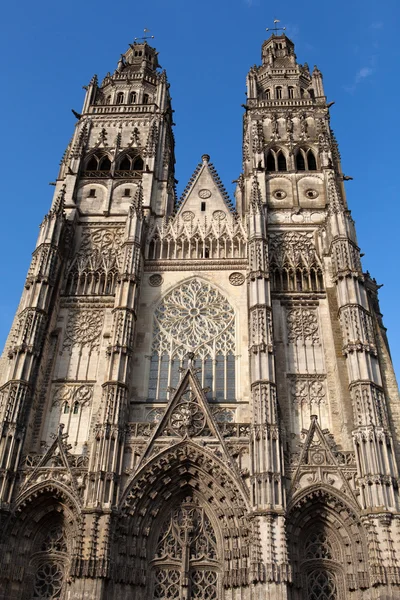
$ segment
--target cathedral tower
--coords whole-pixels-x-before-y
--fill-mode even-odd
[[[208,155],[202,156],[179,202],[175,198],[173,122],[167,75],[158,66],[158,53],[145,42],[132,44],[99,86],[95,75],[87,87],[83,108],[60,168],[53,203],[42,224],[21,300],[0,364],[0,562],[0,599],[181,600],[371,600],[398,598],[400,582],[400,523],[398,485],[400,403],[378,302],[376,281],[362,271],[354,224],[346,202],[339,151],[332,131],[320,70],[297,63],[293,42],[276,32],[262,45],[262,64],[249,69],[243,129],[243,165],[233,205]]]

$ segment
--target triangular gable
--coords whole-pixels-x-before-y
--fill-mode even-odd
[[[236,474],[240,477],[236,464],[229,452],[224,439],[215,421],[206,398],[193,368],[189,367],[186,371],[168,404],[165,413],[155,429],[137,466],[136,471],[140,469],[151,458],[174,440],[178,443],[186,439],[202,441],[207,438],[207,444],[213,444],[220,453],[223,460],[229,463],[230,468],[236,471]]]
[[[209,161],[209,155],[203,155],[202,159],[202,163],[198,164],[183,193],[178,206],[178,215],[186,211],[192,211],[196,216],[207,215],[210,219],[214,212],[219,210],[231,212],[234,212],[234,208],[227,192],[221,181],[215,168]],[[202,202],[204,209],[202,211]]]
[[[67,451],[66,442],[69,434],[62,434],[64,425],[60,424],[59,429],[54,441],[40,460],[26,480],[20,490],[20,492],[28,488],[30,484],[36,482],[43,469],[47,470],[52,469],[55,471],[62,470],[68,472],[68,483],[77,497],[79,497],[77,483],[69,464],[66,452]]]
[[[328,443],[327,437],[318,422],[317,416],[313,415],[311,419],[310,427],[300,453],[299,461],[296,469],[293,475],[290,493],[292,496],[300,490],[317,482],[327,484],[340,490],[356,502],[354,494],[343,471],[342,467],[338,462],[331,444]]]

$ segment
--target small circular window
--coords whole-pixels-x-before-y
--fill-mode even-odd
[[[313,199],[317,198],[319,194],[318,193],[316,190],[312,189],[308,189],[305,193],[306,197],[309,199]]]
[[[273,192],[273,197],[276,199],[280,200],[284,199],[287,195],[285,191],[281,190],[277,190]]]

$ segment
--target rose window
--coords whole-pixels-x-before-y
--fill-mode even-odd
[[[58,598],[61,594],[63,579],[63,568],[61,564],[56,562],[48,562],[41,565],[37,570],[34,587],[34,598],[49,599]]]
[[[203,412],[197,403],[188,401],[184,401],[179,403],[175,408],[170,417],[170,427],[181,436],[187,435],[191,436],[200,434],[204,428],[206,423],[206,418]]]
[[[149,389],[149,399],[167,399],[167,387],[177,387],[181,373],[187,366],[187,353],[194,352],[195,366],[200,369],[199,378],[204,388],[210,388],[207,397],[222,400],[235,400],[235,314],[233,308],[225,297],[209,283],[193,278],[170,291],[155,311]]]

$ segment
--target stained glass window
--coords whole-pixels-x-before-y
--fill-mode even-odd
[[[148,395],[149,400],[167,400],[167,387],[178,387],[181,370],[187,366],[187,354],[194,351],[195,365],[199,370],[198,376],[203,388],[211,388],[207,395],[208,399],[225,400],[234,400],[236,396],[235,367],[235,316],[233,308],[227,300],[219,291],[209,284],[195,278],[184,283],[168,293],[155,311],[153,340]]]

